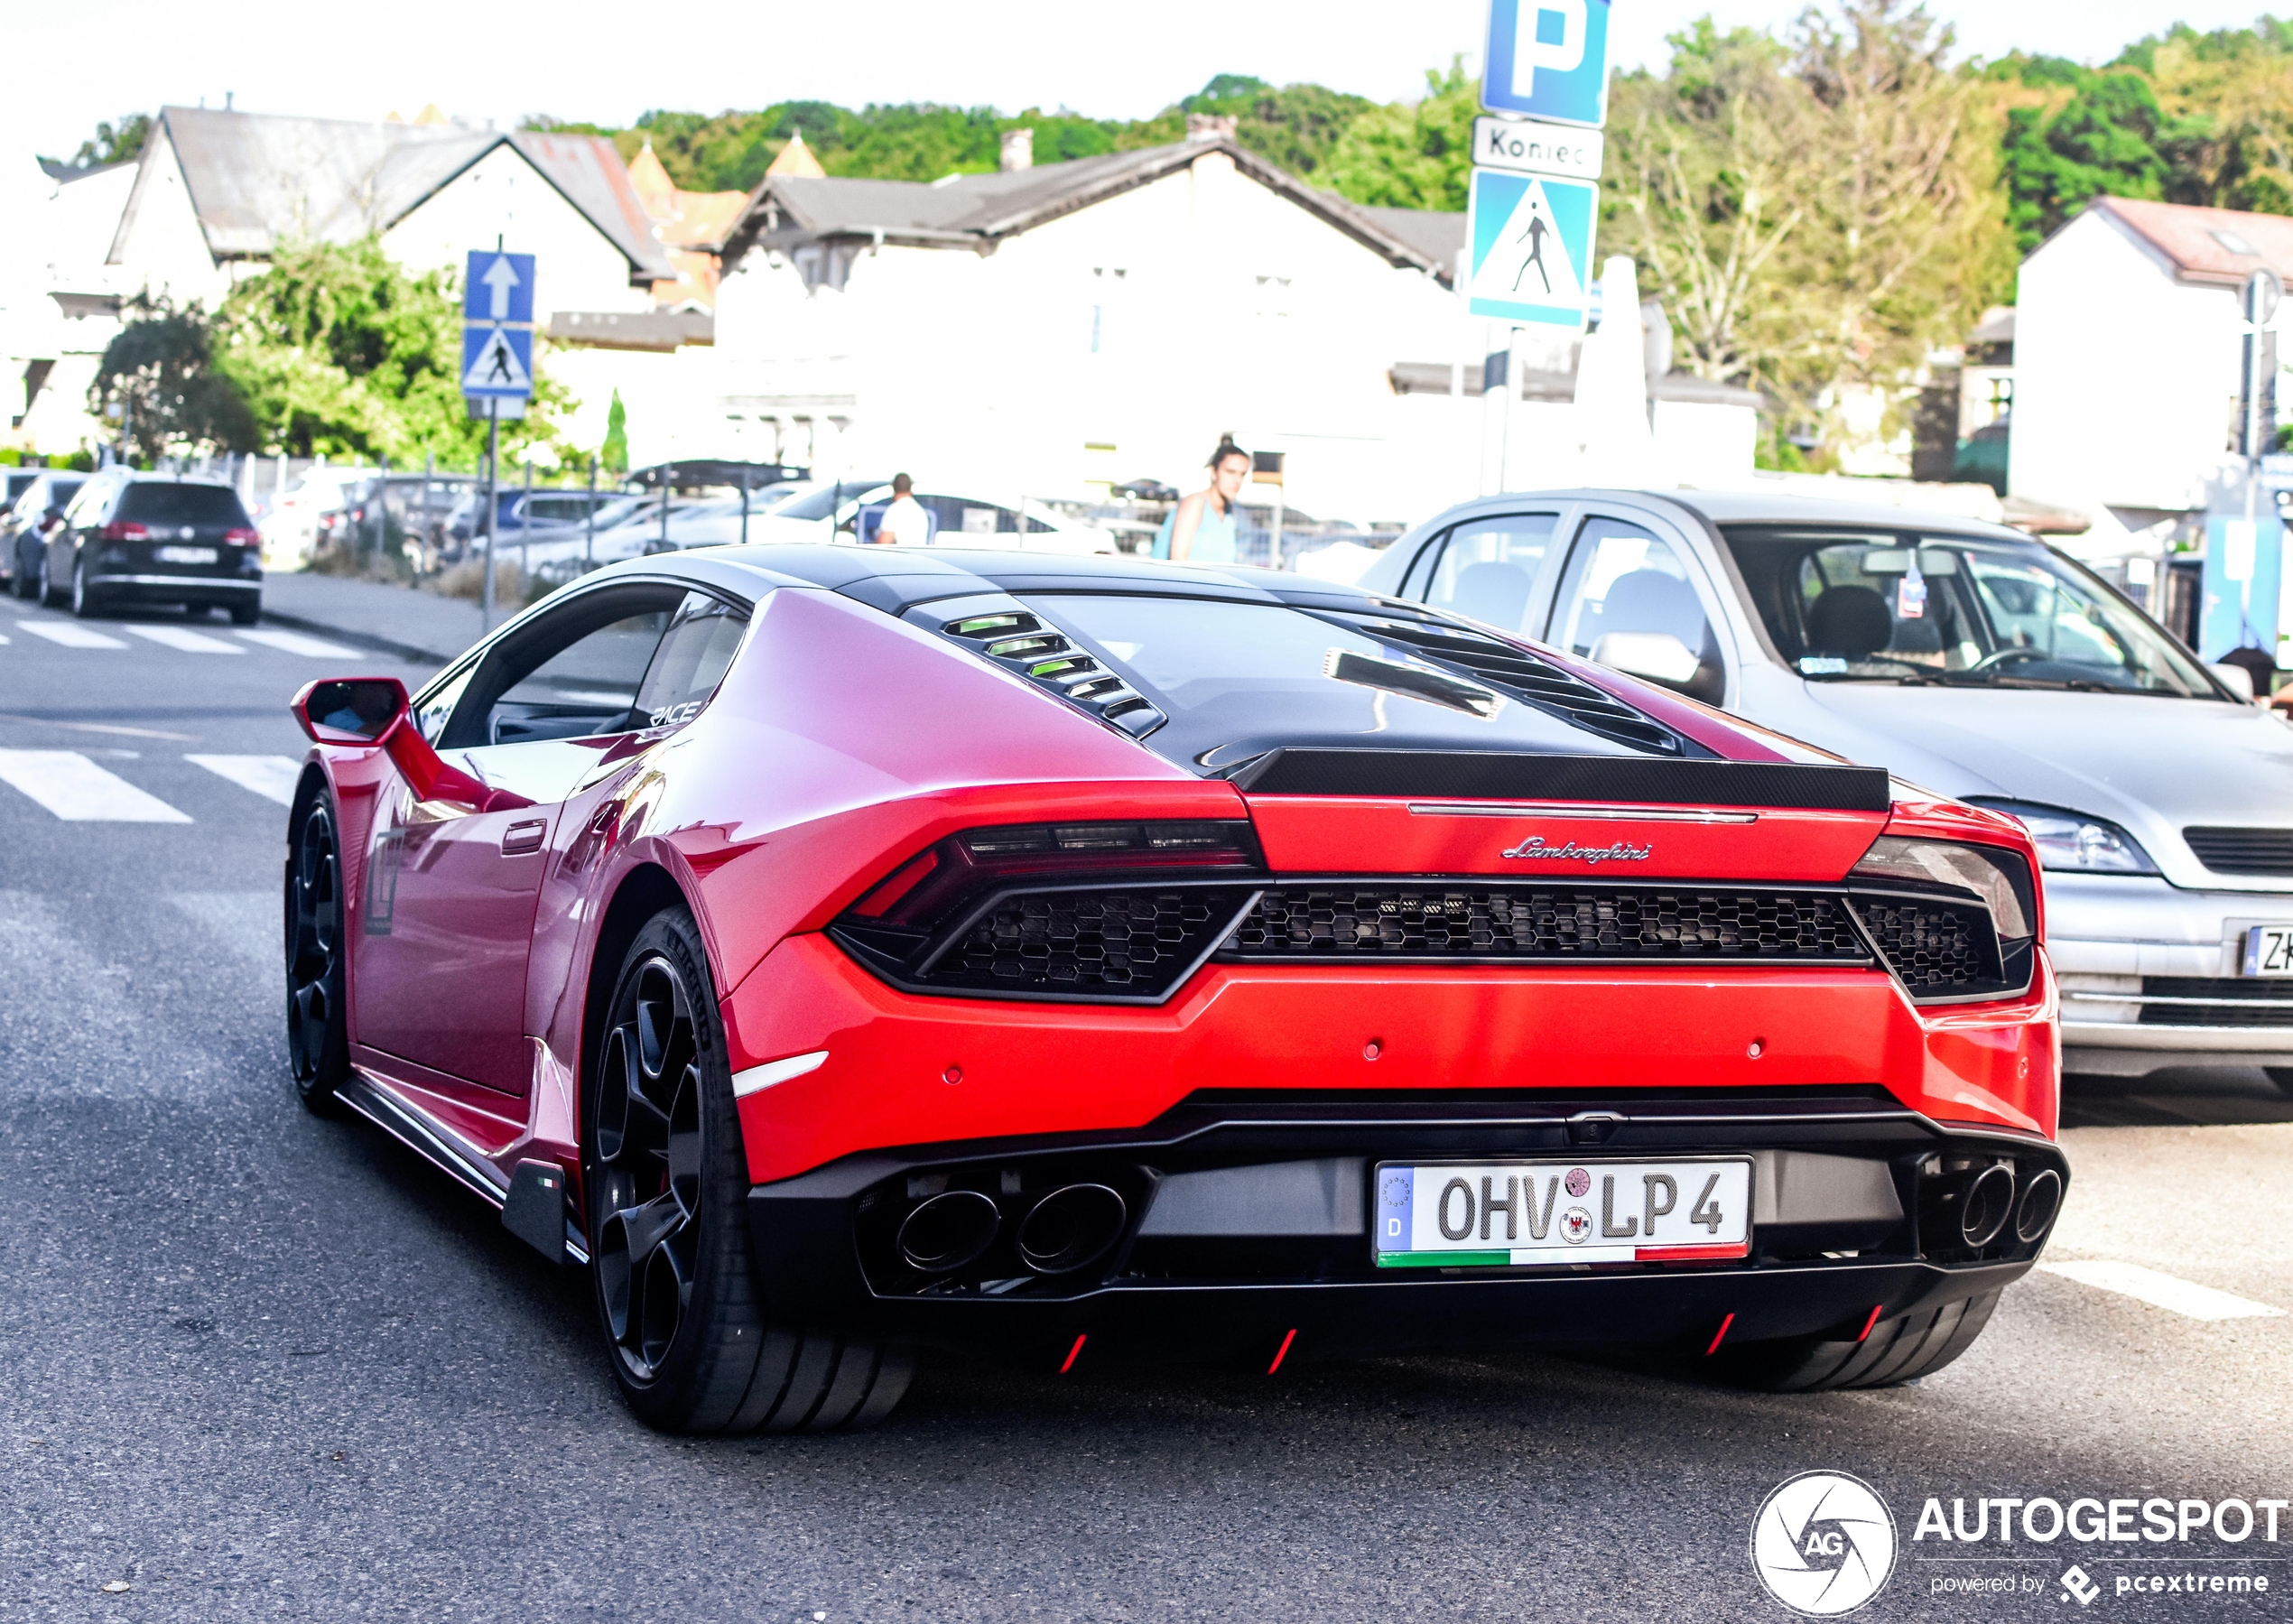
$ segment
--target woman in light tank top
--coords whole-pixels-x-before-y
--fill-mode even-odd
[[[1215,565],[1237,561],[1237,497],[1253,466],[1249,454],[1228,441],[1221,441],[1207,465],[1211,471],[1211,483],[1205,489],[1184,497],[1165,519],[1154,543],[1154,557]]]

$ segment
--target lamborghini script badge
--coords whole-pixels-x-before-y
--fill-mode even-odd
[[[1601,848],[1582,848],[1572,840],[1560,847],[1548,846],[1542,836],[1531,836],[1500,854],[1507,858],[1579,861],[1594,864],[1611,860],[1645,861],[1650,857],[1652,849],[1650,846],[1637,846],[1620,840]]]

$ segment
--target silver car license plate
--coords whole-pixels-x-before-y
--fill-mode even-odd
[[[2293,978],[2293,923],[2251,927],[2247,933],[2241,974],[2249,977],[2277,978]]]
[[[1374,1259],[1379,1267],[1528,1266],[1703,1261],[1746,1257],[1750,1230],[1751,1165],[1748,1156],[1644,1161],[1527,1161],[1480,1164],[1380,1164],[1375,1171]]]
[[[212,547],[169,545],[157,548],[154,556],[159,562],[189,565],[211,565],[218,561],[218,550]]]

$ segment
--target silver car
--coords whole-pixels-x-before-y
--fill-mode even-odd
[[[1441,606],[1594,660],[1929,789],[2015,813],[2029,826],[2044,856],[2050,954],[2062,987],[2066,1070],[2131,1076],[2172,1064],[2259,1064],[2293,1092],[2293,728],[2246,701],[2129,601],[2077,563],[2011,529],[1898,509],[1756,494],[1582,490],[1493,496],[1459,505],[1402,537],[1360,580],[1368,589]]]

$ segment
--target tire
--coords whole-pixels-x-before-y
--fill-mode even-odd
[[[1877,1322],[1861,1341],[1834,1340],[1818,1336],[1749,1343],[1716,1353],[1713,1361],[1722,1378],[1737,1385],[1773,1391],[1805,1392],[1891,1386],[1939,1370],[1964,1352],[1983,1329],[2001,1294],[1993,1291]]]
[[[228,609],[229,619],[234,626],[251,626],[258,623],[261,612],[259,600],[255,603],[242,605],[231,605]],[[207,612],[202,609],[200,613],[203,615]]]
[[[42,607],[60,607],[60,598],[52,582],[46,550],[43,545],[38,575],[37,602]]]
[[[13,594],[17,599],[28,601],[34,599],[39,589],[38,573],[35,570],[26,568],[23,552],[20,546],[16,552],[11,583]]]
[[[295,1087],[305,1106],[323,1113],[349,1073],[345,986],[345,910],[339,841],[330,795],[321,788],[292,825],[285,871],[283,911],[289,1053]]]
[[[74,564],[70,596],[70,607],[75,617],[84,618],[93,617],[100,608],[100,600],[90,588],[87,580],[87,561],[82,557]]]
[[[905,1391],[914,1367],[910,1350],[871,1337],[770,1322],[755,1285],[746,1210],[749,1183],[716,999],[697,925],[684,907],[657,914],[631,942],[616,982],[583,1109],[584,1186],[591,1275],[608,1362],[632,1411],[649,1426],[669,1433],[822,1432],[870,1426],[887,1416]]]

